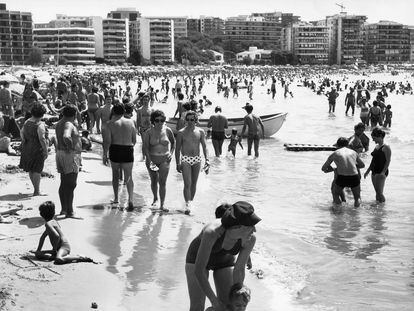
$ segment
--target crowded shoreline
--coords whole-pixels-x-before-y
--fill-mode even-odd
[[[83,173],[81,172],[78,186],[75,192],[75,199],[74,203],[75,209],[79,212],[80,216],[84,218],[84,220],[70,219],[64,220],[65,225],[65,229],[69,228],[73,228],[77,226],[78,222],[85,222],[86,218],[83,214],[82,209],[78,208],[80,206],[90,205],[93,203],[102,201],[103,209],[108,211],[109,202],[112,197],[112,191],[110,181],[111,173],[109,168],[105,168],[105,172],[103,171],[101,161],[100,152],[100,146],[94,144],[94,152],[92,156],[89,156],[89,153],[83,153],[84,158],[90,158],[83,161],[82,169],[85,169],[84,177],[82,179],[81,177]],[[272,69],[268,69],[270,72],[265,73],[262,78],[254,79],[256,77],[260,77],[261,72],[260,68],[255,68],[251,70],[245,69],[241,69],[241,76],[247,79],[251,78],[255,82],[254,87],[255,91],[251,100],[248,96],[245,96],[240,89],[241,97],[237,106],[238,109],[233,111],[229,112],[229,114],[239,115],[245,112],[240,108],[245,106],[245,102],[250,101],[258,111],[262,112],[260,105],[260,103],[256,103],[255,99],[256,95],[261,99],[266,98],[271,98],[271,93],[270,95],[267,89],[271,89],[271,83]],[[276,75],[278,83],[277,86],[278,103],[290,103],[287,101],[293,101],[297,93],[304,92],[305,91],[302,85],[307,86],[307,89],[314,90],[312,96],[317,96],[318,88],[315,84],[315,87],[312,87],[312,84],[308,84],[304,82],[305,77],[300,73],[296,77],[294,72],[290,73],[291,69],[286,69],[279,74],[281,75]],[[262,268],[259,263],[259,267],[254,270],[252,274],[247,273],[248,280],[246,282],[252,289],[252,297],[251,310],[257,310],[260,308],[258,304],[255,304],[255,302],[259,301],[260,293],[261,292],[260,287],[264,285],[258,282],[260,274],[257,269]],[[21,173],[17,173],[21,175],[17,182],[14,176],[9,178],[5,178],[5,183],[1,185],[2,189],[2,197],[3,195],[3,189],[7,189],[5,195],[9,195],[9,198],[15,198],[15,201],[9,200],[16,203],[20,202],[21,198],[16,193],[23,191],[15,188],[19,188],[19,184],[23,180],[27,181],[27,175]],[[150,193],[148,176],[146,176],[145,168],[141,168],[140,172],[141,176],[145,176],[145,178],[141,177],[145,181],[147,192],[143,193],[138,190],[140,193],[138,201],[142,199],[142,201],[136,205],[144,207],[144,212],[145,210],[147,214],[150,211],[151,199]],[[26,199],[30,199],[29,200],[28,204],[23,203],[24,207],[24,212],[19,212],[19,214],[25,215],[26,218],[32,218],[38,216],[37,206],[42,202],[44,198],[40,197],[30,198],[27,195]],[[200,217],[199,212],[201,215],[201,222],[205,223],[212,219],[212,209],[211,205],[213,205],[220,202],[205,202],[201,203],[198,201],[197,203],[201,206],[194,210],[195,217]],[[21,247],[22,246],[17,247],[18,241],[12,243],[11,250],[4,253],[3,255],[14,254],[19,254],[27,251],[34,248],[37,240],[39,236],[33,236],[35,237],[25,238],[24,241],[25,248]],[[50,199],[56,203],[59,201],[57,194],[57,181],[53,182],[53,179],[46,180],[42,179],[41,183],[41,187],[47,190],[47,194],[52,197]],[[74,249],[75,249],[80,253],[85,253],[98,261],[102,261],[105,262],[105,258],[98,252],[90,254],[88,248],[87,250],[83,244],[82,246],[81,238],[77,236]],[[267,154],[272,150],[265,147],[272,142],[266,142],[266,138],[263,142],[264,146],[264,150],[260,149],[262,153],[258,159],[248,158],[247,161],[256,161],[262,170],[264,168],[260,166],[260,161],[262,156]],[[209,99],[214,97],[211,91],[214,87],[217,81],[214,79],[209,80],[207,77],[211,73],[204,73],[206,76],[207,85],[210,85],[209,91],[205,93]],[[172,114],[176,107],[176,100],[169,97],[167,101],[168,108],[163,110],[170,110],[166,114],[169,118]],[[53,157],[53,150],[46,163],[46,167],[49,172],[56,175],[54,162]],[[7,157],[3,154],[0,156],[4,157],[5,161],[1,163],[8,163],[4,166],[3,170],[7,171],[6,165],[8,164],[12,165],[17,166],[18,162],[18,157]],[[337,72],[334,70],[326,72],[324,69],[321,73],[315,73],[315,75],[321,83],[320,85],[323,85],[324,76],[329,77],[333,73]],[[211,185],[208,184],[208,179],[210,176],[203,175],[200,181],[201,193],[205,189],[211,189]],[[106,308],[110,309],[111,305],[118,309],[120,308],[122,298],[118,297],[118,299],[104,304]],[[287,81],[290,81],[291,85],[289,91],[292,91],[292,94],[288,93],[283,94],[286,89],[281,87],[281,78]],[[183,215],[167,215],[163,217],[170,217],[176,219],[180,219],[176,221],[183,223],[192,222],[193,218],[186,219],[182,219]],[[103,196],[98,198],[94,198],[92,203],[91,200],[88,196],[77,193],[81,191],[84,193],[99,193]],[[86,262],[85,264],[70,266],[69,270],[77,270],[90,271],[82,269],[88,269]],[[404,96],[410,96],[411,94],[406,81],[404,79],[401,85],[403,85]],[[217,100],[213,100],[212,104],[213,108],[218,105],[220,105],[226,113],[230,110],[227,105],[220,104]],[[219,162],[220,160],[215,159],[211,165],[211,170],[210,174],[214,174],[215,167],[218,167],[223,164]],[[179,196],[174,199],[174,206],[178,209],[182,204],[183,199]],[[239,161],[238,158],[242,158],[244,162],[246,150],[238,150],[237,157],[234,161]],[[98,182],[94,185],[86,181],[94,180],[103,182],[102,178],[106,181],[105,186],[105,191],[102,190],[102,183],[100,186]],[[212,148],[210,140],[207,140],[210,158],[214,158],[214,152]],[[328,100],[325,96],[318,97],[318,102],[323,103],[324,107],[328,108],[326,104]],[[346,82],[342,82],[339,88],[343,90],[339,90],[341,95],[345,95],[347,90],[344,89]],[[24,230],[24,226],[17,225],[15,220],[13,220],[11,225],[19,228],[23,235]],[[162,76],[157,73],[154,77],[158,77],[157,82],[159,86],[159,91],[162,88],[161,81]],[[337,109],[341,112],[337,111],[335,115],[344,114],[342,102],[340,106],[339,104]],[[102,277],[110,279],[114,276],[109,274],[102,271],[97,274],[101,273]],[[265,291],[264,290],[262,299],[268,299],[273,295]],[[387,90],[390,90],[388,86],[394,87],[392,97],[397,96],[395,90],[394,84],[391,83],[387,85]],[[321,138],[322,143],[331,144],[335,141],[329,141],[326,138]],[[81,299],[75,301],[80,305],[85,306],[86,301]],[[343,74],[345,77],[347,74],[352,75],[356,75],[357,73],[352,71],[350,72],[345,71]],[[135,148],[135,152],[139,155],[141,151],[136,149],[140,149],[140,145],[139,142]],[[188,300],[183,297],[179,302],[188,305]],[[203,109],[208,110],[211,114],[211,108],[206,107],[206,101],[204,101]],[[94,269],[103,270],[99,264],[89,269]],[[187,295],[185,288],[181,288],[182,297]],[[162,107],[163,103],[159,102],[154,103],[157,108]],[[356,114],[353,120],[354,124],[358,123],[359,119]],[[260,259],[254,257],[258,255],[253,253],[253,260],[260,263]],[[377,85],[373,82],[371,91],[377,90]],[[326,91],[331,89],[326,86],[321,92],[323,96]],[[104,300],[104,296],[103,292],[100,297],[93,299],[99,301],[100,299]],[[104,79],[111,80],[109,72],[108,75],[104,75]],[[336,76],[332,78],[328,78],[328,80],[338,81],[338,78]],[[114,83],[115,90],[119,90],[119,85],[123,85]],[[16,279],[10,281],[10,284],[14,284],[18,285]],[[126,77],[121,75],[119,82],[123,82]],[[197,99],[204,95],[202,91],[201,93],[197,93]],[[329,193],[329,187],[325,187],[323,190],[324,192]],[[402,93],[401,88],[398,88],[399,92],[398,96],[403,96]],[[148,79],[142,79],[147,81],[152,84],[151,80],[152,78],[148,77]],[[182,73],[178,75],[181,79],[185,79]],[[369,196],[375,196],[372,194],[373,190],[369,190]],[[195,73],[199,75],[199,69],[195,69]],[[242,197],[246,195],[243,191],[240,195]],[[2,173],[2,181],[5,175],[12,176]],[[185,251],[181,251],[181,252],[179,257],[183,255]],[[238,69],[234,69],[236,73],[240,73]],[[25,192],[28,192],[31,187],[29,186]],[[70,237],[77,234],[71,233],[69,235]],[[168,194],[173,190],[169,190],[167,197],[167,203],[168,201]],[[178,182],[183,183],[178,179],[174,179]],[[2,201],[8,202],[5,197]],[[318,167],[318,174],[320,173],[320,167]],[[170,79],[175,82],[175,77]],[[367,80],[369,80],[369,74],[367,74]],[[235,97],[232,93],[229,97]],[[335,116],[331,115],[329,116],[333,119]],[[27,208],[32,208],[32,210],[25,210]],[[19,250],[18,252],[13,248],[18,248]],[[328,114],[328,109],[323,109],[326,110],[326,114]],[[352,125],[348,130],[350,129],[352,133]],[[180,277],[184,278],[184,273]],[[197,233],[192,232],[193,236]],[[166,91],[160,91],[161,94]],[[320,164],[320,166],[323,164],[323,160]],[[203,183],[206,183],[207,186],[204,186]],[[329,201],[325,195],[326,199],[325,201]],[[4,184],[6,188],[2,188]],[[58,273],[64,274],[64,272],[60,272]],[[89,290],[85,287],[85,291]],[[292,69],[295,72],[297,69]],[[129,77],[129,72],[126,76]],[[87,174],[93,174],[93,177],[90,175]],[[150,246],[150,243],[145,246]],[[204,198],[206,196],[200,195]],[[136,93],[136,90],[132,91]],[[224,99],[220,100],[224,102]],[[137,189],[143,189],[141,188],[135,188]],[[145,197],[143,200],[141,197]],[[205,210],[203,212],[203,206]],[[20,301],[17,298],[16,301]],[[50,310],[54,310],[51,307]],[[277,138],[278,134],[275,135]],[[303,141],[297,141],[300,142],[305,142]],[[87,303],[90,304],[89,300]],[[409,77],[407,74],[407,79]],[[110,86],[112,84],[109,82]],[[6,181],[8,183],[5,185]],[[328,213],[330,211],[325,211]],[[206,207],[209,206],[209,209]],[[200,218],[197,219],[200,221]],[[246,72],[242,71],[246,70]],[[398,83],[395,85],[399,85]],[[234,99],[234,101],[238,100]],[[356,111],[358,112],[358,108]],[[138,161],[138,165],[140,165]],[[51,186],[53,183],[53,187]],[[12,217],[9,219],[13,219]],[[180,263],[181,265],[184,263]],[[80,273],[79,271],[76,273]]]

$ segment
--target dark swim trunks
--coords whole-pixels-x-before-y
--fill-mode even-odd
[[[211,139],[214,140],[224,140],[225,138],[225,132],[213,131],[212,130]]]
[[[114,144],[109,146],[109,158],[112,162],[119,163],[127,163],[134,162],[134,148],[133,146],[125,145],[114,145]]]
[[[360,185],[360,176],[358,175],[344,176],[346,175],[338,175],[335,182],[337,186],[344,188],[344,187],[348,187],[352,188],[356,187]]]

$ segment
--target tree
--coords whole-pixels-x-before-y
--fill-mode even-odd
[[[134,50],[130,55],[131,56],[127,59],[127,63],[128,62],[135,66],[137,65],[141,65],[142,61],[142,57],[140,52],[138,50]]]
[[[249,66],[250,65],[254,62],[253,61],[249,56],[244,56],[242,60],[242,64]]]
[[[43,50],[37,47],[33,47],[29,54],[28,55],[26,62],[29,65],[37,65],[41,63],[43,58]]]

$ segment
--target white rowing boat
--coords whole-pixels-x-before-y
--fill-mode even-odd
[[[264,115],[260,116],[261,119],[264,125],[265,137],[269,137],[274,135],[281,128],[283,124],[286,119],[287,113],[285,112],[281,112],[279,113]],[[239,118],[228,118],[228,129],[226,130],[226,134],[231,134],[231,131],[234,127],[238,132],[240,134],[242,130],[244,121],[243,117]],[[177,118],[170,118],[166,121],[166,125],[172,129],[175,135],[176,131]],[[200,118],[197,125],[206,131],[208,130],[207,125],[209,119]]]

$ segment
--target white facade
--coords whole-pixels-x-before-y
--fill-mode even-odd
[[[176,38],[187,37],[187,21],[188,17],[186,16],[153,16],[149,17],[144,17],[151,20],[173,20],[174,24],[174,35]]]
[[[116,19],[108,18],[102,20],[103,47],[103,54],[105,61],[117,63],[125,63],[130,54],[129,51],[129,28],[128,19]]]
[[[327,64],[329,57],[329,43],[328,39],[329,33],[329,28],[326,26],[321,26],[303,22],[292,25],[292,51],[300,60],[302,64]]]
[[[142,57],[152,62],[172,62],[175,60],[174,51],[174,20],[139,18],[134,22],[130,22],[133,33],[132,38],[134,47],[140,52]]]
[[[256,47],[249,47],[249,50],[247,51],[243,51],[239,53],[236,54],[236,57],[237,61],[242,61],[246,56],[253,60],[259,60],[263,58],[263,56],[270,56],[272,50],[269,50],[259,49]]]
[[[76,65],[89,65],[95,63],[95,46],[94,31],[92,28],[80,27],[60,27],[58,28],[36,28],[33,30],[34,38],[34,45],[42,49],[44,55],[54,58],[56,63],[59,64],[59,61],[63,58],[65,59],[67,64]]]

